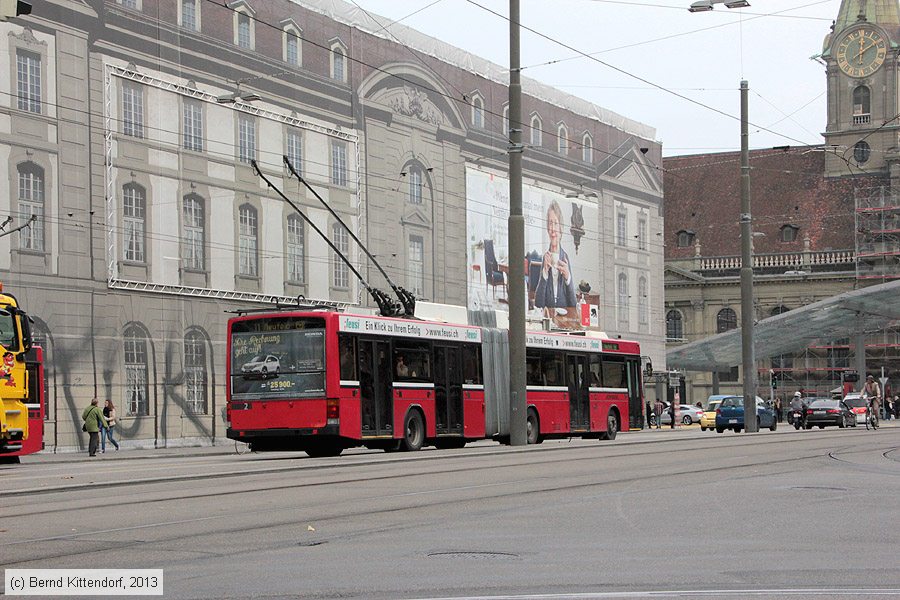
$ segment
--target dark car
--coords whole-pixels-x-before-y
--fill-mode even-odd
[[[731,429],[738,433],[744,428],[744,413],[743,396],[728,396],[723,398],[716,411],[715,426],[717,433],[722,433],[727,429]],[[757,408],[757,419],[758,429],[768,428],[774,432],[778,426],[773,409],[761,398],[757,396],[755,399]]]
[[[841,428],[847,427],[856,426],[856,416],[850,407],[844,401],[828,399],[814,399],[807,405],[806,416],[806,423],[805,428],[810,429],[814,426],[821,428],[828,426],[837,426]]]

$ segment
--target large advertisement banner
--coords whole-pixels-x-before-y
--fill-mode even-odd
[[[525,221],[525,242],[526,256],[520,258],[525,263],[528,320],[537,323],[544,319],[551,319],[553,327],[564,329],[600,328],[600,256],[598,207],[595,201],[567,197],[562,194],[526,185],[523,190],[523,210]],[[468,167],[466,171],[468,252],[468,307],[473,310],[508,310],[508,288],[509,266],[508,245],[509,179]]]

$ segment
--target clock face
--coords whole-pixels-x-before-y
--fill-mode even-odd
[[[887,45],[885,40],[877,31],[867,28],[861,28],[851,32],[842,39],[837,50],[838,66],[843,72],[852,77],[859,78],[868,76],[877,71],[884,62],[887,52]]]

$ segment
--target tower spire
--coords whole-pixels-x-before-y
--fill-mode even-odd
[[[864,21],[882,26],[889,30],[893,27],[900,27],[900,2],[896,0],[842,0],[835,26],[835,32],[839,33],[846,28],[860,21]]]

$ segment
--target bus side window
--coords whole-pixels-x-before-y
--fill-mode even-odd
[[[463,380],[465,384],[481,385],[483,383],[481,359],[481,346],[472,344],[466,344],[462,346],[463,368]]]
[[[600,354],[591,354],[589,358],[590,382],[590,387],[602,387],[602,381],[601,358]]]
[[[540,356],[536,350],[526,348],[526,385],[531,386],[543,386],[543,380],[541,370],[541,360]]]
[[[431,381],[431,351],[430,344],[426,342],[416,342],[403,340],[395,342],[393,360],[395,378],[400,381],[404,380]]]
[[[565,385],[563,365],[564,367],[563,354],[552,351],[542,351],[542,372],[546,386],[560,386]]]
[[[625,362],[620,359],[605,356],[602,360],[602,379],[604,387],[615,388],[623,388],[627,387],[627,382],[625,368]]]
[[[340,359],[340,379],[347,381],[357,381],[357,362],[356,357],[357,353],[356,338],[347,334],[339,334],[338,339]]]

